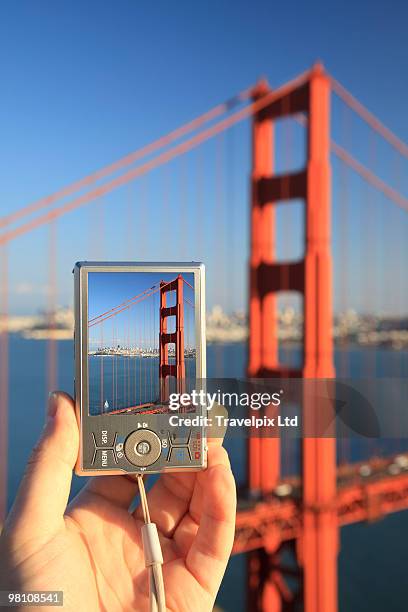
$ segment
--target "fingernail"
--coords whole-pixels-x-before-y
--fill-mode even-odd
[[[53,391],[49,393],[47,409],[47,421],[52,420],[55,416],[57,409],[57,402],[58,396],[56,392]]]

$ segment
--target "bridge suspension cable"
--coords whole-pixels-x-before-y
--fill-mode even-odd
[[[334,154],[354,170],[369,183],[384,194],[388,198],[401,207],[408,210],[408,199],[386,183],[365,166],[358,161],[353,157],[342,147],[332,140],[331,144],[331,148]]]
[[[225,102],[218,105],[194,119],[179,127],[149,144],[133,152],[105,167],[90,174],[77,181],[14,212],[0,218],[0,228],[5,227],[24,217],[44,208],[47,208],[62,199],[114,173],[185,136],[203,125],[229,111],[241,102],[247,100],[250,95],[251,87],[243,90]]]
[[[106,316],[107,315],[128,304],[139,298],[140,298],[153,289],[158,285],[156,284],[151,287],[146,289],[142,292],[137,295],[132,297],[118,305],[99,315],[90,319],[89,319],[88,323],[90,324],[95,322],[99,319]]]
[[[121,313],[146,299],[151,297],[157,293],[161,289],[173,283],[175,279],[173,279],[161,285],[158,283],[147,289],[135,296],[127,300],[107,311],[89,320],[88,325],[89,328],[96,326]],[[184,283],[194,290],[191,284],[183,278]],[[194,307],[191,301],[186,298],[184,299],[190,306]]]
[[[343,86],[337,80],[330,76],[332,88],[335,93],[351,108],[369,125],[376,131],[396,149],[399,153],[408,158],[408,146],[378,119]]]
[[[280,98],[286,95],[307,80],[310,70],[306,72],[279,88],[271,91],[257,100],[209,127],[142,164],[100,186],[77,197],[48,212],[26,222],[19,226],[0,235],[0,245],[4,245],[19,236],[62,216],[103,196],[161,165],[187,152],[246,118],[258,112]],[[88,186],[122,168],[171,143],[228,111],[241,101],[249,99],[251,88],[242,91],[225,103],[221,104],[163,137],[104,168],[53,194],[0,219],[0,227],[5,227],[18,220],[52,204],[84,187]],[[356,160],[343,148],[332,140],[332,150],[342,161],[350,166],[367,181],[404,209],[408,207],[408,199],[386,183],[360,162]],[[378,120],[343,87],[335,79],[331,78],[334,91],[405,157],[408,153],[408,147]],[[306,119],[298,114],[299,123],[305,124]]]
[[[297,88],[301,83],[306,82],[310,71],[306,72],[279,88],[273,91],[256,101],[206,129],[187,140],[160,154],[156,157],[116,178],[86,193],[63,205],[29,221],[14,229],[4,233],[0,237],[0,246],[26,233],[92,201],[106,194],[153,169],[191,150],[212,137],[264,108],[284,95]]]

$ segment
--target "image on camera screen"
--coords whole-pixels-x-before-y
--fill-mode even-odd
[[[169,411],[169,394],[185,392],[196,376],[196,340],[194,275],[191,271],[186,273],[164,272],[101,272],[88,273],[88,386],[90,415],[162,412]]]

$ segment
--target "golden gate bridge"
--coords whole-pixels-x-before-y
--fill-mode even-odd
[[[232,296],[240,296],[249,306],[248,376],[327,378],[334,377],[333,332],[337,333],[336,373],[344,377],[353,373],[347,336],[333,324],[334,303],[341,314],[355,300],[375,318],[391,308],[394,319],[407,316],[405,260],[408,200],[403,190],[408,147],[318,64],[304,74],[273,90],[264,80],[154,142],[64,188],[3,217],[0,222],[1,275],[0,494],[2,517],[6,507],[7,458],[7,420],[9,401],[9,305],[12,298],[13,249],[24,249],[28,235],[48,244],[47,258],[40,260],[46,273],[49,326],[52,331],[58,298],[57,246],[64,241],[59,226],[69,216],[76,227],[85,225],[83,209],[93,203],[88,244],[101,250],[106,241],[91,237],[106,224],[110,193],[121,193],[120,200],[115,200],[116,214],[124,217],[123,243],[142,260],[183,258],[208,261],[208,295],[228,307]],[[334,612],[337,608],[337,564],[339,528],[352,522],[369,521],[408,507],[408,474],[395,459],[403,447],[397,439],[385,457],[378,440],[367,441],[367,458],[355,464],[346,440],[304,438],[301,443],[301,470],[282,476],[286,456],[280,440],[252,437],[247,448],[248,479],[240,495],[234,553],[247,553],[248,610],[295,610],[301,600],[307,612]],[[296,294],[302,313],[302,363],[292,363],[292,353],[279,343],[278,308]],[[47,388],[57,387],[57,349],[51,333],[47,353]],[[377,351],[361,349],[363,375],[369,378],[379,375]],[[387,376],[401,377],[405,374],[401,351],[395,350],[386,361]],[[246,181],[250,171],[250,223],[245,222]],[[295,556],[297,568],[284,566],[286,548]],[[120,188],[134,183],[140,186],[137,199],[130,190],[124,195]],[[295,234],[299,234],[300,254],[293,255]],[[42,255],[32,252],[31,267],[37,266]],[[223,366],[216,357],[215,371],[222,376]],[[249,236],[248,266],[245,261],[247,231]],[[251,149],[251,169],[244,154]],[[371,329],[361,334],[370,342]],[[133,231],[137,206],[137,234]],[[288,495],[277,495],[287,485]],[[149,174],[155,184],[146,181]]]
[[[90,318],[88,322],[88,329],[91,334],[89,356],[97,359],[90,362],[90,410],[92,414],[134,412],[156,406],[167,400],[171,389],[178,390],[177,383],[189,378],[195,379],[194,287],[180,274],[170,280],[162,280],[103,312]],[[109,292],[108,281],[105,290]],[[90,288],[89,302],[92,297]],[[169,379],[174,379],[172,386]]]

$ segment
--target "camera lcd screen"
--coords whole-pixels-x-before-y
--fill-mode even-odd
[[[171,393],[188,391],[197,375],[197,304],[194,272],[173,272],[167,271],[97,271],[88,273],[88,319],[87,323],[89,415],[107,415],[134,414],[168,411],[168,398]]]

